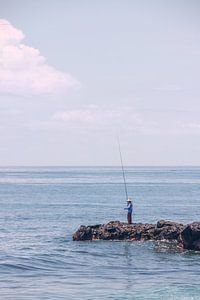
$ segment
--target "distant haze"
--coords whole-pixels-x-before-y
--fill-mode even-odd
[[[200,1],[124,0],[81,1],[51,0],[36,1],[28,0],[7,1],[0,0],[0,166],[13,165],[120,165],[117,141],[119,135],[125,165],[200,165],[200,11]]]

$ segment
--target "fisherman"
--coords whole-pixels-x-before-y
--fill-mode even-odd
[[[128,211],[127,214],[127,218],[128,224],[131,224],[132,222],[132,210],[133,208],[132,201],[131,197],[128,197],[127,202],[127,207],[123,209],[129,210]]]

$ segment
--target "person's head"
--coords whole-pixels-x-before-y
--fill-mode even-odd
[[[127,201],[128,205],[130,203],[132,203],[132,198],[130,197],[128,197]]]

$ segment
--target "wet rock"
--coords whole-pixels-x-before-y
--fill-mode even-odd
[[[157,223],[157,228],[162,228],[166,226],[174,226],[181,225],[184,226],[182,224],[178,224],[177,222],[166,220],[159,220]]]
[[[183,248],[187,249],[192,250],[200,251],[200,222],[193,222],[193,223],[186,226],[181,233],[181,237],[183,246]]]
[[[81,225],[79,229],[73,234],[73,241],[96,240],[117,240],[142,241],[148,240],[173,242],[181,249],[189,249],[193,250],[200,251],[200,222],[195,222],[186,226],[172,221],[161,220],[154,224],[145,224],[141,223],[129,224],[118,221],[112,221],[107,224],[99,224],[91,226],[87,226]]]
[[[200,239],[198,240],[194,242],[193,243],[193,247],[195,248],[192,248],[196,251],[200,251]]]
[[[154,224],[144,224],[140,223],[132,224],[123,223],[118,221],[112,221],[107,224],[90,226],[82,226],[75,232],[73,236],[73,240],[96,240],[100,239],[105,240],[152,240],[175,239],[180,233],[179,229],[180,225],[175,223],[172,226],[167,223],[160,228],[159,228]]]
[[[81,225],[79,229],[73,234],[73,240],[83,240],[81,241],[88,240],[92,240],[92,227],[94,226],[87,226]]]
[[[161,220],[157,222],[157,225],[154,232],[155,238],[155,240],[177,240],[184,227],[184,225],[175,222],[169,221]]]

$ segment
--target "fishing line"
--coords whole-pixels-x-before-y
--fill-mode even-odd
[[[123,177],[125,190],[126,200],[128,199],[128,195],[127,186],[126,182],[125,173],[124,169],[122,156],[120,143],[119,136],[117,137],[119,150],[120,156],[121,165]]]

